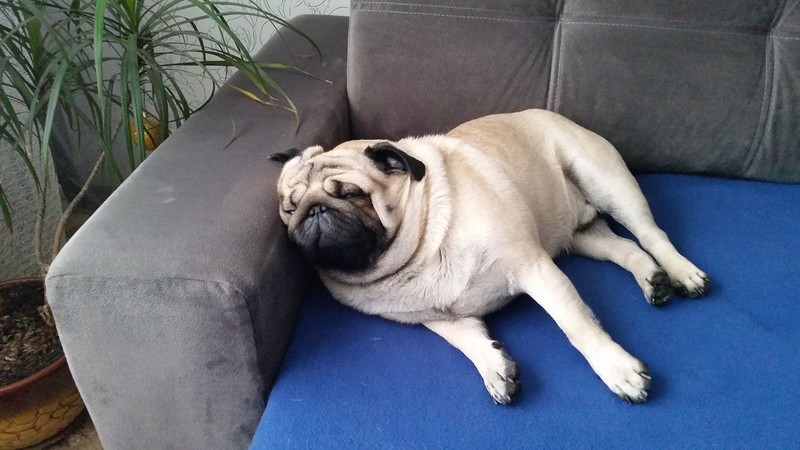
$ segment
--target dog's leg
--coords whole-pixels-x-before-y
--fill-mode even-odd
[[[632,273],[643,291],[646,299],[651,304],[657,306],[665,303],[671,294],[672,290],[669,277],[653,259],[634,242],[616,235],[602,218],[596,218],[589,226],[576,232],[569,251],[595,259],[613,262]]]
[[[586,197],[599,211],[607,213],[632,232],[644,249],[651,254],[668,275],[677,294],[692,297],[704,295],[708,290],[710,283],[707,275],[679,253],[662,230],[656,225],[646,201],[635,179],[614,147],[604,139],[590,131],[581,129],[573,134],[572,138],[561,143],[558,148],[558,154],[571,180],[576,184]]]
[[[647,398],[651,380],[647,367],[610,338],[597,321],[588,306],[583,302],[572,284],[549,257],[542,255],[535,260],[511,269],[511,283],[532,297],[553,318],[572,344],[586,359],[595,372],[601,379],[616,395],[629,402],[644,402]]]
[[[470,317],[447,321],[434,321],[423,323],[426,327],[438,334],[459,350],[475,365],[483,379],[486,387],[494,401],[501,404],[507,404],[511,402],[519,391],[520,387],[516,363],[510,358],[500,342],[491,339],[484,323],[480,318]]]

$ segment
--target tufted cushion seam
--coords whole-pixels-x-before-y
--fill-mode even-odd
[[[440,17],[462,19],[468,19],[483,20],[503,22],[529,22],[540,21],[544,18],[550,18],[550,16],[525,16],[525,18],[505,18],[482,16],[459,15],[453,14],[446,14],[417,11],[403,11],[373,8],[365,8],[361,7],[358,12],[381,13],[413,15],[436,17]]]
[[[764,84],[762,105],[757,126],[747,154],[746,161],[743,162],[743,169],[742,174],[747,174],[751,173],[752,169],[763,146],[764,137],[773,112],[774,98],[774,87],[775,67],[773,42],[769,37],[766,41],[763,68],[764,66]]]
[[[364,5],[385,5],[407,7],[416,7],[436,9],[470,11],[489,12],[489,11],[493,12],[532,17],[532,15],[526,14],[520,14],[513,11],[497,9],[498,10],[490,10],[483,8],[477,8],[460,6],[440,5],[436,5],[416,3],[395,2],[389,1],[372,1],[368,2],[364,2],[358,7],[359,11],[364,11]],[[538,17],[553,17],[546,15],[534,15]]]
[[[548,82],[546,101],[546,107],[548,110],[557,111],[557,96],[561,73],[561,49],[562,33],[561,22],[559,19],[556,23],[554,30],[552,44],[550,70],[550,78]]]
[[[670,31],[690,32],[714,34],[755,35],[766,35],[766,33],[758,33],[738,31],[728,30],[718,30],[694,28],[687,28],[639,24],[629,24],[614,22],[582,21],[562,20],[562,24],[571,25],[585,25],[608,26],[632,28],[640,28]]]
[[[756,24],[743,22],[725,22],[684,20],[650,16],[605,15],[570,14],[566,13],[562,18],[567,22],[584,23],[582,22],[592,23],[596,22],[614,24],[612,23],[628,22],[632,25],[648,26],[645,22],[654,22],[659,23],[672,24],[674,28],[683,30],[686,29],[692,30],[713,27],[721,29],[751,29],[753,32],[743,34],[762,34],[766,35],[771,29]]]

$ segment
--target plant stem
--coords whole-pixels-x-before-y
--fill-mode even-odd
[[[64,228],[74,209],[87,193],[91,183],[104,163],[106,156],[106,152],[101,152],[93,168],[79,192],[73,199],[62,214],[56,228],[51,255],[53,259],[62,246],[62,241],[64,233]]]
[[[42,252],[43,225],[46,209],[46,192],[40,192],[39,210],[37,215],[34,232],[34,251],[37,264],[39,267],[40,273],[43,278],[45,277],[49,268],[49,264],[45,264]]]

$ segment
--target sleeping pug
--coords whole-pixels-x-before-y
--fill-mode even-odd
[[[519,390],[518,368],[501,344],[491,338],[481,317],[506,305],[513,297],[526,293],[544,308],[611,391],[628,402],[644,402],[652,380],[646,365],[623,349],[602,328],[567,277],[555,265],[552,258],[564,251],[611,261],[631,272],[651,305],[662,305],[672,293],[692,297],[705,294],[709,286],[708,276],[675,250],[665,233],[657,226],[637,183],[614,147],[602,138],[555,113],[542,110],[529,110],[515,113],[492,115],[462,124],[445,135],[406,138],[395,142],[380,140],[352,140],[327,151],[318,146],[271,155],[272,159],[285,163],[278,182],[280,217],[288,227],[289,237],[318,270],[325,285],[337,300],[362,312],[406,323],[421,323],[464,353],[475,365],[495,403],[509,404]],[[608,214],[633,233],[641,246],[613,234],[601,214]]]

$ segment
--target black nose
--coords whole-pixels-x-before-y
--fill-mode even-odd
[[[316,205],[309,209],[308,213],[308,217],[313,217],[319,215],[321,215],[326,212],[329,208],[323,205]]]
[[[317,268],[334,269],[344,271],[356,271],[365,269],[370,263],[373,257],[383,249],[383,238],[385,231],[379,222],[373,223],[369,216],[361,216],[352,213],[348,214],[333,207],[316,204],[307,209],[301,221],[291,223],[289,238]]]

